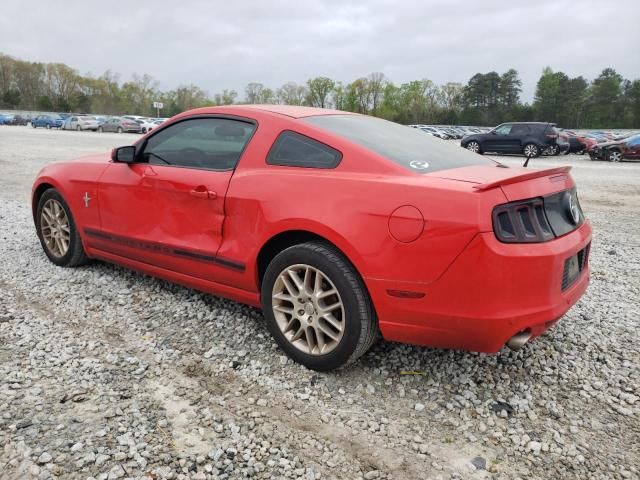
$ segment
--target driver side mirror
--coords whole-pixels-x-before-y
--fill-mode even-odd
[[[497,133],[497,131],[495,130],[491,130],[490,133],[496,135]]]
[[[114,162],[121,163],[134,163],[136,154],[136,146],[124,146],[122,147],[114,148],[111,153],[111,158]]]

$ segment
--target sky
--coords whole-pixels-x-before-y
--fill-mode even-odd
[[[479,0],[420,1],[278,0],[192,0],[84,1],[2,0],[0,10],[0,52],[25,60],[66,63],[83,74],[100,75],[109,69],[125,81],[135,73],[152,75],[162,90],[194,83],[212,95],[225,89],[235,89],[242,99],[245,84],[256,81],[274,89],[289,81],[301,83],[314,76],[327,76],[346,83],[373,72],[382,72],[395,84],[426,78],[436,83],[457,82],[466,83],[474,73],[517,69],[523,82],[522,100],[532,101],[536,83],[544,67],[593,80],[604,67],[612,67],[628,79],[640,78],[640,0],[597,1],[593,0]]]

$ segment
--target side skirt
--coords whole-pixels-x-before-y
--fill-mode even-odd
[[[123,257],[91,247],[86,250],[89,257],[120,265],[143,273],[207,293],[226,298],[258,308],[261,308],[260,295],[256,293],[193,277],[180,273],[154,266],[128,258]]]

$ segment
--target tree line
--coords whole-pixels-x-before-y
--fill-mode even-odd
[[[516,70],[511,69],[501,74],[495,71],[473,75],[466,84],[451,82],[439,86],[426,78],[396,85],[382,73],[376,72],[348,83],[325,77],[312,78],[302,84],[290,82],[274,89],[259,83],[248,83],[242,97],[234,90],[224,90],[211,96],[204,89],[192,84],[165,91],[158,89],[158,82],[148,75],[135,75],[127,81],[121,81],[118,75],[109,70],[100,76],[82,75],[76,70],[62,63],[27,62],[0,53],[0,108],[46,111],[97,113],[114,115],[129,114],[155,116],[154,102],[163,102],[162,116],[171,116],[188,109],[211,105],[225,105],[237,103],[269,103],[323,107],[373,115],[401,123],[454,124],[491,126],[507,121],[551,121],[568,128],[640,128],[640,79],[627,80],[611,68],[604,69],[598,77],[590,81],[581,76],[573,78],[562,72],[545,67],[537,83],[533,103],[526,103],[521,100],[522,82]]]

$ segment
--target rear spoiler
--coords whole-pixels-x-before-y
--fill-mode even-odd
[[[502,186],[516,183],[536,178],[549,176],[555,178],[551,178],[551,181],[564,179],[567,173],[571,170],[572,166],[566,166],[562,167],[558,167],[544,170],[531,171],[496,181],[473,186],[473,189],[479,191],[483,191]]]

